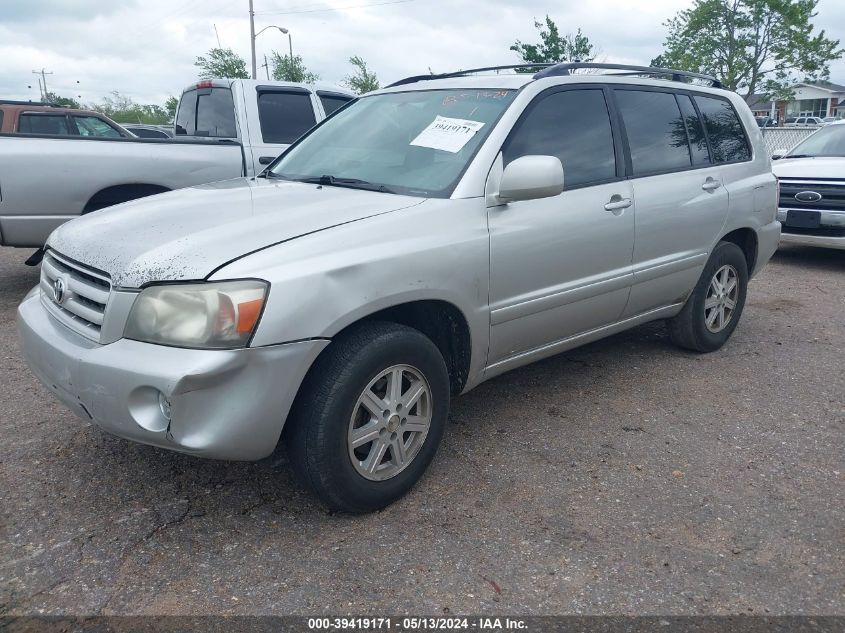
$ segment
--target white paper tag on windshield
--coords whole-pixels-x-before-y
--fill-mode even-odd
[[[455,153],[461,150],[464,146],[482,127],[485,123],[476,121],[444,117],[438,115],[432,123],[428,126],[412,141],[410,145],[435,149]]]

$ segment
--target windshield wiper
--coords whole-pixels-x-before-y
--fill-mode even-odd
[[[351,178],[336,177],[332,175],[324,175],[317,177],[310,177],[293,179],[299,182],[358,189],[390,193],[394,193],[394,191],[385,185],[371,182],[359,179]]]
[[[804,154],[797,154],[791,155],[792,154],[783,156],[783,158],[802,158],[815,157],[814,155]]]

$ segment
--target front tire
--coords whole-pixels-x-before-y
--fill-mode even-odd
[[[338,337],[317,360],[305,381],[286,427],[284,440],[295,472],[299,480],[331,509],[358,513],[373,511],[387,506],[410,490],[431,462],[444,432],[448,413],[450,392],[448,372],[442,356],[433,342],[417,330],[403,325],[384,322],[370,322],[356,327]]]
[[[677,346],[699,352],[712,352],[722,347],[736,328],[745,304],[748,282],[748,269],[744,253],[736,244],[729,242],[719,242],[710,257],[692,293],[682,311],[668,322],[670,338]]]

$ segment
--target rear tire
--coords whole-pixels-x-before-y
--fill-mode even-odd
[[[385,507],[405,494],[422,475],[435,454],[446,425],[450,396],[449,377],[443,357],[434,343],[420,332],[407,326],[384,322],[369,322],[356,327],[336,338],[318,359],[305,381],[286,425],[283,438],[295,473],[300,481],[331,509],[356,513],[373,511]]]
[[[735,243],[719,242],[710,257],[692,293],[682,311],[668,322],[669,335],[673,343],[682,348],[700,352],[712,352],[722,347],[734,331],[741,316],[746,298],[748,279],[747,263],[743,252]]]

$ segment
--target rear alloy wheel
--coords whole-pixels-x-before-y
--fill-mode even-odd
[[[695,287],[680,313],[668,321],[669,334],[673,342],[680,347],[701,352],[710,352],[721,348],[731,335],[738,324],[745,302],[748,282],[748,272],[745,254],[736,244],[729,242],[720,242],[713,251]]]
[[[739,292],[739,286],[738,273],[733,266],[726,264],[717,270],[710,282],[704,304],[705,316],[705,327],[712,333],[718,333],[725,329],[730,323],[737,305],[737,300]]]
[[[284,440],[293,468],[299,479],[331,509],[353,512],[367,512],[385,507],[406,493],[422,475],[434,456],[444,431],[449,407],[450,389],[448,372],[443,357],[435,344],[418,330],[394,323],[368,322],[355,327],[337,337],[320,356],[303,384],[284,431]]]

